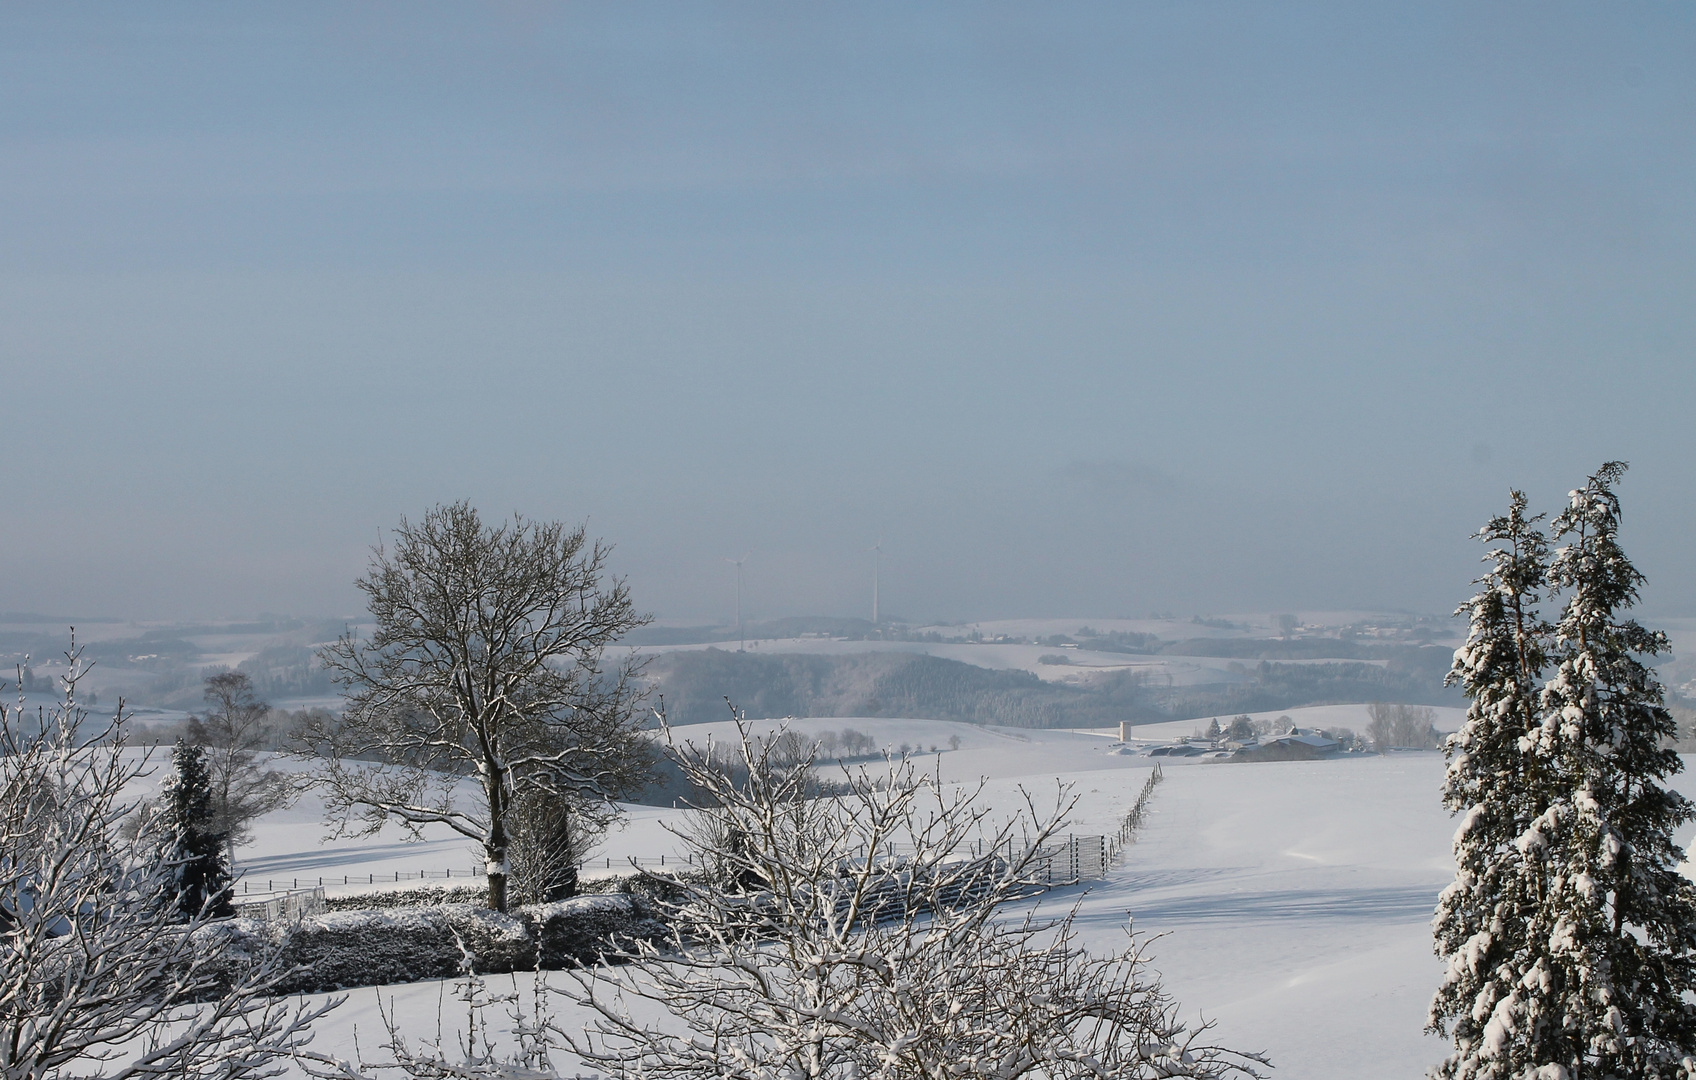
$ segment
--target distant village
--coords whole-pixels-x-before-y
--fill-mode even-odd
[[[1366,750],[1351,731],[1338,732],[1339,738],[1324,730],[1298,727],[1287,717],[1257,725],[1246,716],[1240,716],[1224,728],[1214,718],[1205,734],[1174,742],[1150,746],[1140,752],[1155,758],[1207,758],[1212,760],[1242,762],[1315,760]],[[1131,746],[1130,725],[1121,725],[1121,740]]]

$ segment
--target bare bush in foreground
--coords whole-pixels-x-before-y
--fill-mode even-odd
[[[714,884],[680,884],[676,937],[664,948],[634,943],[618,957],[627,964],[576,971],[572,998],[595,1012],[588,1029],[568,1042],[585,1062],[624,1080],[844,1078],[1116,1078],[1253,1076],[1264,1059],[1206,1042],[1208,1024],[1189,1028],[1147,967],[1143,941],[1099,959],[1083,949],[1072,916],[1000,916],[1001,904],[1031,898],[1039,889],[1041,851],[1061,829],[1068,799],[1040,812],[1031,799],[1018,819],[994,826],[977,790],[945,788],[903,760],[849,774],[844,795],[808,798],[810,763],[783,769],[768,759],[778,741],[756,739],[741,723],[740,782],[713,765],[711,748],[673,747],[681,768],[702,794],[698,813],[713,823],[683,837],[735,837],[723,850],[698,852],[698,862],[728,869]],[[627,1007],[633,1000],[659,1006],[673,1019],[658,1028]]]
[[[22,704],[0,708],[0,1051],[0,1080],[46,1080],[95,1075],[117,1080],[157,1077],[222,1080],[274,1075],[275,1065],[305,1041],[308,1025],[339,1002],[294,1006],[268,995],[287,971],[274,952],[233,960],[207,948],[197,933],[209,920],[205,909],[184,918],[177,908],[176,865],[158,859],[156,846],[119,837],[120,822],[136,807],[125,799],[125,788],[146,772],[145,756],[125,751],[123,706],[109,722],[90,725],[75,696],[82,669],[73,644],[62,704],[29,712]]]

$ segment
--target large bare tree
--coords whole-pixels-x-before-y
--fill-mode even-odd
[[[478,842],[484,851],[491,909],[506,910],[512,816],[524,799],[612,800],[645,782],[652,752],[636,715],[638,666],[633,654],[609,664],[604,653],[625,633],[648,620],[633,609],[626,583],[605,570],[609,547],[586,539],[584,529],[522,519],[487,527],[472,507],[464,502],[433,508],[416,524],[403,519],[390,545],[377,547],[368,573],[356,583],[366,595],[376,629],[364,640],[352,632],[320,651],[323,663],[349,691],[348,705],[340,719],[311,721],[300,734],[305,749],[324,759],[316,777],[326,793],[326,805],[341,830],[366,835],[395,819],[417,836],[426,824],[441,823]],[[465,777],[475,777],[481,798],[455,801],[455,789]]]

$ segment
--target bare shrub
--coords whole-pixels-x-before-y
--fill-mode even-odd
[[[179,912],[177,864],[160,858],[158,844],[129,842],[118,834],[124,819],[139,808],[124,798],[125,787],[150,772],[146,756],[128,752],[124,706],[106,723],[90,724],[76,697],[83,666],[73,640],[60,704],[30,712],[20,703],[0,709],[0,973],[0,1079],[20,1080],[96,1074],[117,1080],[168,1076],[196,1080],[274,1075],[275,1065],[305,1041],[310,1023],[340,1002],[309,1006],[273,996],[290,971],[275,947],[236,957],[205,947],[203,932],[212,928],[209,911]]]
[[[807,798],[809,765],[785,771],[768,766],[769,747],[740,724],[744,780],[738,783],[700,753],[674,747],[681,768],[711,800],[698,812],[715,826],[682,838],[736,837],[735,843],[699,854],[724,861],[740,888],[683,882],[671,915],[680,929],[664,945],[634,944],[622,954],[625,966],[576,970],[570,996],[596,1014],[582,1034],[565,1033],[572,1049],[589,1064],[623,1080],[695,1080],[734,1075],[805,1078],[994,1076],[1040,1079],[1252,1076],[1265,1059],[1210,1044],[1207,1024],[1188,1028],[1148,967],[1143,943],[1134,938],[1124,950],[1098,959],[1081,947],[1071,914],[1000,920],[999,905],[1034,895],[1041,847],[1056,836],[1070,802],[1063,789],[1053,808],[1042,812],[1028,796],[1025,814],[994,828],[975,790],[942,789],[903,760],[891,760],[876,774],[860,769],[837,799]],[[665,1009],[676,1023],[669,1032],[625,1007],[636,999]]]

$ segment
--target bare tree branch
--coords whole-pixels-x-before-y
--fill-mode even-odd
[[[239,960],[216,948],[215,927],[204,910],[185,919],[176,908],[175,865],[159,860],[155,845],[123,840],[119,824],[139,807],[123,795],[127,786],[147,773],[147,756],[126,750],[124,707],[106,724],[91,727],[75,696],[83,668],[73,643],[61,704],[29,713],[21,702],[0,709],[0,1014],[0,1080],[28,1080],[98,1074],[119,1080],[159,1077],[218,1080],[268,1076],[307,1039],[308,1026],[340,1000],[313,1007],[272,998],[271,992],[290,972],[276,951]]]
[[[1254,1076],[1265,1058],[1213,1045],[1207,1024],[1189,1028],[1147,967],[1146,941],[1133,938],[1124,950],[1098,959],[1084,950],[1074,926],[1075,912],[1008,920],[997,909],[1039,890],[1043,851],[1062,826],[1072,801],[1063,787],[1051,806],[1027,793],[1022,814],[996,821],[973,788],[945,787],[898,759],[881,772],[854,770],[838,797],[808,798],[811,759],[794,766],[773,761],[782,740],[754,738],[739,719],[743,773],[734,779],[714,763],[710,747],[673,746],[680,767],[701,793],[699,814],[713,822],[679,836],[726,838],[716,849],[699,851],[700,862],[726,867],[718,881],[687,885],[672,914],[679,930],[667,946],[633,942],[618,958],[626,964],[578,970],[569,996],[595,1013],[584,1034],[567,1039],[582,1060],[623,1080],[749,1080],[994,1077],[1003,1080]],[[638,1000],[661,1007],[673,1023],[655,1026],[626,1004]]]

